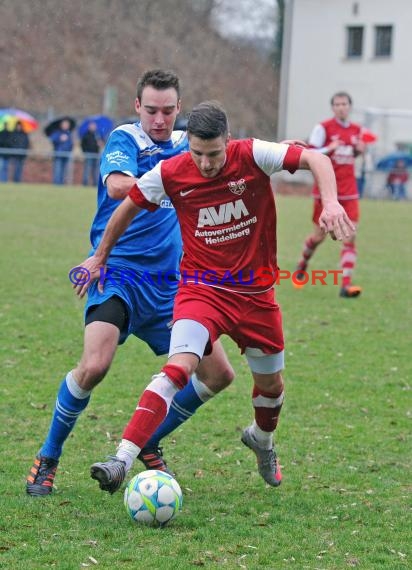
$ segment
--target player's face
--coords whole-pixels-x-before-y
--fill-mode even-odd
[[[212,139],[205,140],[189,134],[189,147],[192,158],[199,170],[202,176],[206,178],[212,178],[218,175],[225,163],[226,159],[226,149],[229,138],[228,136],[222,136]]]
[[[158,90],[151,86],[146,86],[143,90],[141,100],[136,99],[135,106],[136,111],[140,118],[142,128],[150,137],[154,141],[166,141],[170,139],[176,118],[180,110],[180,102],[176,91],[173,87],[162,90]]]
[[[348,117],[351,109],[351,106],[347,97],[342,97],[336,96],[333,101],[332,108],[336,118],[344,122]]]

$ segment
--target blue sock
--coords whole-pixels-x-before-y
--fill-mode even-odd
[[[63,444],[73,429],[77,419],[80,414],[87,406],[90,399],[90,392],[80,388],[74,379],[70,371],[62,382],[56,400],[54,412],[47,437],[40,451],[41,455],[58,460],[61,456]]]
[[[176,394],[172,402],[167,415],[165,419],[145,445],[145,447],[158,447],[160,440],[169,434],[193,415],[198,408],[214,395],[211,391],[207,389],[205,385],[198,380],[194,375],[186,386]],[[202,398],[198,396],[201,394]]]

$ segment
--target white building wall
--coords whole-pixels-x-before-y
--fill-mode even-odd
[[[330,97],[334,92],[342,90],[350,92],[354,102],[352,118],[370,127],[380,137],[375,149],[380,154],[393,151],[396,142],[412,142],[412,0],[286,0],[286,15],[281,79],[278,139],[289,138],[307,138],[314,124],[331,116]],[[378,58],[374,56],[375,29],[377,25],[393,25],[392,56]],[[363,55],[359,58],[346,58],[347,26],[364,26]],[[366,113],[370,108],[382,110],[383,114],[378,120],[375,113]]]

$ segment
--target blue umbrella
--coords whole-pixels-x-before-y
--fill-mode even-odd
[[[406,168],[412,167],[412,154],[404,152],[396,152],[386,156],[379,160],[376,166],[378,170],[388,171],[391,170],[397,166],[397,162],[401,160]]]
[[[100,137],[104,140],[106,140],[108,136],[113,129],[114,125],[113,121],[110,117],[103,115],[95,115],[86,117],[80,125],[78,129],[78,133],[81,138],[87,131],[90,123],[95,123],[97,128],[97,132]]]

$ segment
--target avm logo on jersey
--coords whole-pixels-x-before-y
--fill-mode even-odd
[[[293,272],[279,269],[275,271],[267,266],[245,272],[232,273],[229,269],[221,276],[214,270],[196,270],[192,272],[184,271],[180,273],[174,270],[152,273],[147,271],[139,272],[129,269],[102,268],[99,272],[98,282],[102,285],[109,283],[116,286],[122,286],[129,284],[136,286],[146,284],[153,285],[175,284],[179,281],[184,284],[197,284],[231,288],[240,286],[269,287],[274,284],[279,286],[282,281],[291,281],[295,286],[314,285],[338,285],[342,270],[324,270],[302,271],[297,270]],[[69,279],[73,285],[77,286],[87,284],[91,279],[90,273],[85,267],[79,266],[70,270]],[[332,276],[332,283],[326,281],[329,276]]]

